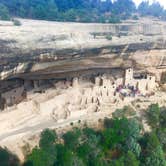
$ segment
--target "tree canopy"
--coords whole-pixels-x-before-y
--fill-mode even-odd
[[[11,152],[6,149],[0,148],[0,165],[5,166],[19,166],[20,163],[16,155],[12,154]]]
[[[135,3],[131,0],[117,0],[113,1],[109,0],[101,1],[103,0],[1,0],[0,9],[0,19],[9,20],[10,16],[25,18],[40,19],[44,20],[63,21],[87,22],[117,23],[121,20],[129,18],[136,13],[138,13],[143,16],[149,15],[162,18],[166,18],[166,12],[162,6],[157,2],[151,4],[147,1],[143,1],[139,6],[137,10]],[[135,18],[137,17],[132,17]]]
[[[152,131],[148,133],[142,133],[140,123],[137,119],[128,119],[124,117],[116,118],[110,119],[104,119],[103,130],[95,130],[91,128],[86,127],[82,129],[76,128],[63,134],[61,137],[61,143],[55,140],[55,137],[53,137],[53,131],[46,130],[42,132],[39,147],[34,148],[28,156],[25,164],[29,163],[33,166],[40,166],[44,165],[53,166],[114,166],[138,166],[143,165],[147,166],[151,165],[160,166],[166,166],[165,155],[166,151],[164,147],[165,145],[165,136],[162,131],[165,130],[165,126],[163,125],[163,121],[161,121],[161,127]],[[155,119],[155,124],[160,124],[160,119],[157,118],[165,113],[166,109],[165,108],[161,108],[156,104],[152,104],[149,108],[147,112],[149,111],[153,114],[150,120]],[[49,148],[44,148],[46,144]],[[156,112],[158,114],[156,119]],[[49,141],[42,141],[44,140],[51,140]],[[149,113],[146,114],[149,116]]]

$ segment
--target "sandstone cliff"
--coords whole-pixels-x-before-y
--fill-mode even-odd
[[[116,86],[110,82],[119,81],[123,82],[124,72],[126,68],[133,67],[135,72],[136,70],[150,73],[156,77],[157,81],[162,83],[161,78],[166,81],[166,76],[162,73],[166,73],[166,23],[156,20],[143,19],[136,21],[127,21],[120,24],[92,24],[70,23],[62,23],[42,21],[26,20],[21,20],[22,26],[14,26],[9,22],[0,22],[0,110],[8,110],[1,113],[0,118],[1,123],[0,128],[0,145],[7,147],[14,152],[23,160],[24,158],[22,148],[26,142],[32,142],[35,135],[45,128],[54,128],[61,130],[74,122],[78,124],[78,120],[85,122],[95,123],[105,117],[112,117],[112,113],[118,108],[122,108],[126,105],[130,105],[142,115],[142,109],[146,110],[150,103],[158,103],[162,106],[165,106],[165,92],[157,92],[149,97],[122,97],[119,93],[115,94]],[[104,81],[96,81],[98,77],[93,81],[100,85],[96,85],[91,82],[85,82],[80,78],[82,84],[78,85],[78,79],[70,80],[74,77],[83,76],[94,78],[93,76],[99,75],[105,73],[109,73],[109,79]],[[34,88],[39,83],[53,83],[52,88],[46,87]],[[26,89],[28,83],[32,84],[32,90]],[[113,77],[120,78],[115,80]],[[105,84],[100,86],[101,82]],[[141,108],[137,107],[141,104]]]
[[[71,23],[62,23],[42,21],[26,20],[20,20],[22,24],[21,26],[14,26],[8,22],[0,22],[0,77],[1,83],[0,87],[4,87],[4,80],[12,80],[16,78],[35,80],[42,79],[63,79],[85,74],[98,74],[99,72],[103,73],[107,70],[120,69],[127,68],[133,66],[134,68],[147,70],[156,75],[159,82],[161,73],[165,71],[166,36],[166,23],[156,20],[143,19],[138,21],[127,21],[120,24],[93,24]]]

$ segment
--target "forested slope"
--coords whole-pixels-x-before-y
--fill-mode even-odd
[[[165,19],[166,15],[166,12],[161,5],[157,1],[150,5],[148,2],[142,2],[138,8],[137,8],[132,0],[117,0],[113,2],[110,0],[103,1],[99,0],[11,0],[5,1],[7,0],[0,0],[0,18],[4,20],[8,20],[12,17],[18,17],[36,19],[48,20],[59,21],[65,21],[84,22],[88,22],[115,23],[120,22],[120,20],[128,19],[129,18],[138,19],[138,13],[145,16],[149,15]]]

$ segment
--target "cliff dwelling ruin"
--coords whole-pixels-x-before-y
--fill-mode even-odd
[[[115,105],[121,101],[128,100],[136,98],[140,96],[144,97],[149,96],[154,94],[158,86],[156,81],[155,76],[141,72],[135,72],[133,68],[129,68],[123,71],[122,77],[114,77],[110,74],[105,74],[96,76],[84,77],[76,77],[66,80],[22,80],[24,81],[17,80],[14,82],[18,85],[14,89],[1,93],[1,103],[3,103],[1,109],[9,110],[14,107],[14,108],[19,107],[19,103],[21,102],[23,108],[24,103],[28,103],[32,105],[33,109],[43,115],[49,115],[56,121],[69,118],[67,117],[76,117],[85,114],[89,112],[97,112],[101,110],[101,105],[106,104],[110,104]],[[52,90],[53,94],[49,94]]]
[[[141,105],[141,109],[145,109],[152,103],[158,103],[163,107],[166,102],[165,100],[166,96],[165,91],[160,89],[166,84],[166,23],[160,21],[150,20],[146,20],[133,21],[127,20],[120,24],[98,24],[94,23],[90,24],[78,23],[62,23],[20,19],[22,26],[18,27],[8,26],[0,26],[1,37],[0,42],[0,108],[1,112],[0,119],[2,123],[0,127],[0,141],[1,145],[7,145],[11,149],[17,148],[21,154],[20,141],[41,131],[46,128],[64,128],[71,123],[78,123],[80,119],[82,124],[86,121],[95,122],[106,117],[111,117],[113,112],[117,109],[128,105],[137,109],[137,105]],[[107,36],[111,36],[111,40],[106,39]]]

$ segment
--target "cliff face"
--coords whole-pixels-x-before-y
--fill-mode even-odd
[[[57,79],[76,76],[84,74],[92,74],[100,72],[104,72],[107,70],[120,69],[132,67],[149,71],[155,74],[160,81],[160,76],[163,71],[165,71],[165,62],[166,44],[165,40],[166,36],[166,23],[158,21],[154,21],[145,19],[134,22],[130,21],[119,24],[92,24],[70,23],[60,23],[43,21],[21,20],[22,26],[19,27],[13,26],[9,23],[0,23],[0,72],[1,88],[4,80],[12,80],[17,78],[34,80],[43,79]]]
[[[129,21],[119,24],[91,24],[69,23],[60,23],[43,21],[21,20],[22,26],[14,26],[9,22],[0,22],[0,110],[10,110],[1,114],[0,119],[1,123],[0,128],[0,140],[1,146],[4,145],[13,151],[23,158],[22,148],[29,136],[30,143],[34,138],[34,134],[46,128],[66,128],[76,117],[76,124],[80,119],[84,124],[84,120],[97,123],[101,118],[108,117],[112,117],[112,112],[118,108],[122,108],[126,105],[134,103],[137,98],[122,98],[114,93],[118,87],[114,85],[114,81],[119,82],[119,80],[113,77],[120,78],[120,82],[116,85],[122,85],[124,81],[123,76],[126,68],[133,67],[135,71],[139,70],[150,73],[156,76],[158,82],[162,83],[166,82],[166,23],[154,20],[143,19],[135,22]],[[139,111],[138,105],[141,105],[141,117],[142,115],[142,108],[146,110],[150,103],[158,102],[160,106],[165,106],[166,93],[156,92],[157,94],[148,98],[141,97],[132,107]],[[98,77],[94,80],[94,76],[106,73],[112,74],[107,81],[104,76],[102,80]],[[83,78],[70,80],[74,77],[78,77],[83,76],[90,77],[91,82],[85,82]],[[145,90],[150,87],[143,82]],[[105,84],[100,85],[103,80],[105,80]],[[57,123],[58,119],[63,121]],[[45,86],[37,87],[42,84]],[[58,82],[56,80],[63,80]]]

